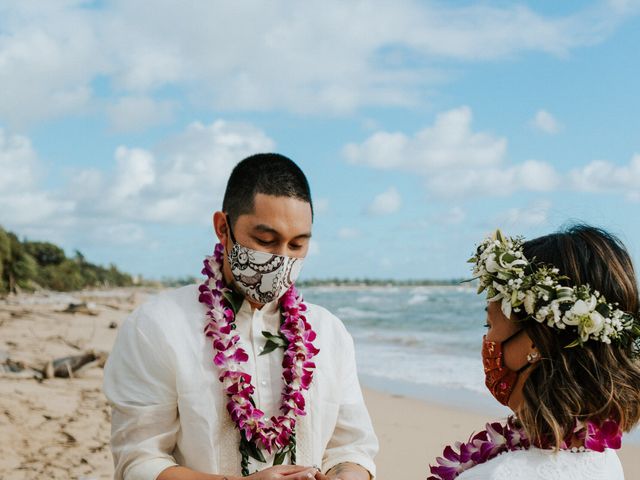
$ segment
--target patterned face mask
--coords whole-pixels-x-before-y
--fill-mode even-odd
[[[234,284],[238,291],[248,299],[259,304],[265,304],[281,297],[296,280],[302,268],[304,259],[280,255],[254,250],[239,244],[236,240],[231,227],[231,222],[227,216],[230,235],[233,245],[227,256],[234,280]]]
[[[483,335],[482,356],[485,375],[485,384],[493,396],[503,405],[507,405],[520,373],[532,365],[528,364],[516,371],[512,370],[505,365],[503,351],[503,346],[522,331],[520,330],[510,337],[501,342],[488,341]]]

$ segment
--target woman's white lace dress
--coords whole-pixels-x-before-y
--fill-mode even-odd
[[[477,465],[458,476],[456,480],[624,480],[623,469],[615,451],[608,449],[601,453],[588,451],[575,453],[567,451],[560,451],[556,453],[551,451],[532,448],[528,450],[506,452],[483,464]]]

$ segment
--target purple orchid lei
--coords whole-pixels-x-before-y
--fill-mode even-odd
[[[430,465],[430,475],[426,480],[453,480],[463,472],[475,466],[486,462],[505,452],[530,449],[531,445],[530,441],[522,427],[517,425],[516,419],[511,415],[504,424],[497,422],[486,424],[486,429],[472,436],[467,443],[456,442],[454,447],[448,446],[444,449],[443,456],[436,459],[437,465]],[[585,448],[592,451],[603,452],[605,448],[620,449],[622,433],[617,422],[609,419],[600,424],[593,422],[578,422],[570,439],[565,440],[561,448],[569,451],[572,438],[583,442]]]
[[[207,278],[199,288],[199,301],[208,307],[207,316],[208,322],[204,329],[205,335],[211,339],[215,354],[212,362],[220,369],[219,379],[223,384],[228,398],[227,409],[236,426],[241,433],[243,441],[265,449],[269,453],[285,449],[295,437],[296,417],[306,415],[304,393],[311,385],[315,364],[310,360],[320,352],[313,344],[316,335],[304,314],[307,308],[295,287],[291,286],[279,301],[282,318],[280,332],[286,344],[283,361],[283,376],[285,385],[282,394],[281,415],[265,419],[264,412],[256,407],[252,397],[256,388],[251,384],[251,376],[241,370],[240,366],[248,360],[248,355],[240,344],[240,337],[235,333],[235,314],[229,298],[231,291],[223,279],[222,271],[224,247],[217,243],[212,256],[205,258],[202,272]],[[243,451],[243,471],[247,468],[248,462]],[[291,450],[293,458],[296,450]]]

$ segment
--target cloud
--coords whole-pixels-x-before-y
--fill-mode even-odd
[[[339,229],[337,233],[337,237],[342,240],[349,240],[357,238],[360,236],[360,232],[357,228],[349,227],[343,227]]]
[[[199,106],[225,110],[273,110],[344,113],[366,106],[413,106],[424,101],[425,86],[439,85],[448,74],[441,60],[471,62],[509,58],[530,50],[560,56],[578,47],[602,41],[622,21],[629,2],[615,1],[618,8],[593,7],[560,16],[546,16],[521,5],[457,5],[409,0],[365,4],[333,0],[287,4],[254,1],[189,3],[122,0],[88,8],[84,1],[47,2],[46,6],[17,1],[0,7],[0,91],[12,93],[0,97],[0,118],[15,126],[71,114],[88,114],[107,88],[117,101],[106,112],[115,129],[126,130],[170,117],[170,106],[155,98],[169,88],[185,93],[183,98]],[[126,117],[137,102],[133,118]]]
[[[390,187],[389,189],[375,196],[373,200],[368,207],[367,210],[369,214],[378,216],[381,215],[388,215],[397,212],[400,208],[402,201],[401,197],[395,187]]]
[[[116,170],[115,181],[107,196],[108,200],[113,202],[120,206],[121,203],[129,201],[134,198],[138,197],[147,187],[153,185],[156,179],[155,162],[153,155],[149,152],[143,149],[135,148],[131,149],[120,145],[116,150],[115,154],[116,166]]]
[[[427,188],[433,195],[443,198],[481,196],[508,196],[517,191],[527,191],[544,192],[554,190],[560,181],[560,176],[550,164],[534,160],[529,160],[520,164],[484,169],[479,169],[471,167],[464,169],[455,169],[437,172],[426,181]]]
[[[142,226],[138,224],[126,223],[99,223],[91,228],[89,235],[90,239],[96,243],[104,243],[104,238],[109,239],[109,243],[113,245],[134,245],[146,240],[145,232]]]
[[[381,169],[400,169],[425,173],[441,168],[453,168],[471,165],[480,166],[489,166],[499,164],[504,157],[507,143],[505,139],[498,138],[486,133],[475,133],[471,131],[472,113],[469,107],[465,106],[438,114],[434,125],[418,132],[412,137],[399,133],[377,132],[360,145],[351,143],[344,148],[344,155],[353,163],[362,164]]]
[[[606,0],[607,5],[615,10],[619,14],[627,15],[637,13],[640,9],[640,1],[636,0]]]
[[[445,212],[441,214],[436,217],[436,221],[441,224],[450,225],[457,225],[462,223],[467,217],[466,213],[463,208],[457,206],[449,209]]]
[[[218,120],[208,125],[197,122],[192,123],[182,132],[168,139],[151,151],[138,148],[118,147],[115,153],[116,169],[110,176],[112,185],[105,191],[99,191],[99,197],[105,200],[96,199],[97,205],[112,216],[132,220],[176,224],[208,222],[211,212],[220,207],[227,179],[236,163],[246,157],[257,152],[272,151],[276,143],[262,131],[250,124],[229,122]]]
[[[330,202],[328,198],[322,197],[320,198],[313,198],[313,204],[314,214],[324,214],[328,212],[330,207]]]
[[[0,128],[0,185],[0,210],[2,214],[3,227],[32,227],[41,224],[57,224],[61,226],[68,222],[67,216],[73,209],[73,203],[62,198],[58,198],[49,192],[40,189],[39,183],[44,176],[45,168],[39,159],[28,137],[9,133]],[[23,229],[24,233],[29,233],[33,230],[27,231]]]
[[[219,120],[207,125],[196,122],[152,150],[135,147],[120,146],[115,150],[112,167],[108,170],[84,169],[74,172],[63,190],[49,190],[43,185],[42,178],[35,173],[46,169],[27,137],[8,134],[0,128],[0,169],[4,172],[0,179],[0,208],[3,212],[2,222],[9,228],[30,227],[29,232],[48,231],[54,226],[59,231],[85,231],[91,239],[101,238],[105,243],[114,243],[114,235],[124,234],[130,241],[143,238],[145,232],[140,228],[149,224],[202,224],[210,221],[211,212],[220,207],[227,179],[234,165],[243,158],[256,152],[273,150],[276,144],[261,130],[250,124],[229,122]]]
[[[558,181],[558,176],[553,167],[545,162],[529,160],[520,164],[510,165],[505,162],[507,143],[506,139],[497,137],[489,133],[475,132],[471,129],[472,113],[470,107],[461,107],[438,114],[434,125],[421,130],[411,137],[403,133],[376,132],[360,144],[351,143],[345,146],[343,153],[349,162],[384,170],[400,170],[423,176],[428,192],[438,197],[453,197],[479,195],[508,195],[518,190],[545,191],[553,190]]]
[[[0,6],[0,91],[12,93],[0,95],[0,118],[7,124],[20,127],[32,121],[85,112],[93,93],[91,83],[92,79],[106,72],[107,62],[103,55],[104,50],[95,32],[95,18],[79,5],[68,2],[50,2],[37,8],[24,2],[11,2],[11,6]]]
[[[318,241],[313,239],[309,241],[309,247],[308,249],[307,256],[311,257],[320,255],[320,245]]]
[[[510,229],[516,230],[539,226],[546,224],[548,220],[549,211],[552,205],[550,201],[545,200],[541,200],[524,207],[515,207],[509,209],[497,216],[494,220],[494,224],[501,227],[506,227]]]
[[[8,134],[4,129],[0,128],[0,171],[2,171],[2,175],[0,175],[0,191],[5,193],[18,192],[32,187],[36,180],[36,173],[38,170],[37,155],[29,139],[25,136]]]
[[[635,154],[631,159],[627,165],[619,166],[607,161],[599,160],[593,161],[583,167],[575,169],[569,172],[569,180],[573,189],[585,192],[601,192],[623,194],[630,201],[640,201],[640,154]]]
[[[550,113],[545,110],[539,110],[531,121],[531,125],[536,129],[544,133],[551,134],[555,134],[559,133],[562,128],[562,126],[554,116]]]
[[[112,127],[115,131],[122,132],[127,132],[142,131],[149,127],[168,123],[173,119],[174,102],[168,101],[156,101],[148,97],[122,97],[112,105],[107,106],[107,114]]]

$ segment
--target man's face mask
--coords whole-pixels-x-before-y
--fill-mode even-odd
[[[236,289],[248,299],[259,304],[265,304],[281,297],[296,280],[302,268],[304,259],[280,255],[254,250],[239,244],[236,240],[231,227],[231,221],[227,215],[227,224],[233,245],[227,256]]]
[[[483,335],[482,356],[485,375],[485,384],[493,396],[503,405],[508,405],[508,401],[512,393],[520,373],[532,365],[528,364],[516,371],[512,370],[505,365],[503,352],[503,348],[506,343],[522,331],[518,331],[512,336],[501,342],[488,341]]]

